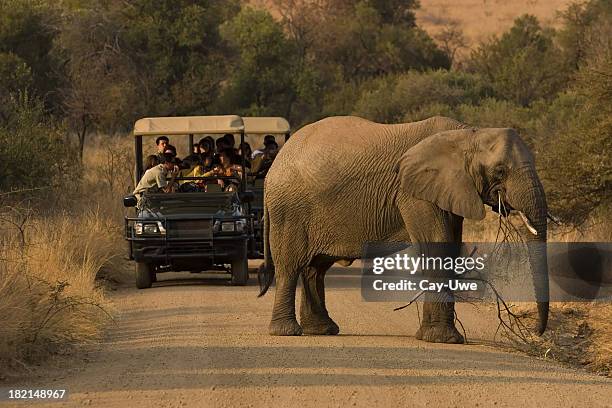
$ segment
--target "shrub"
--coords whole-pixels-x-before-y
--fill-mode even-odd
[[[490,83],[497,97],[501,99],[507,99],[524,107],[541,98],[552,98],[565,86],[568,76],[568,70],[561,51],[553,42],[553,34],[550,30],[542,29],[536,17],[528,15],[516,19],[513,27],[499,38],[495,38],[483,44],[473,52],[468,63],[470,71],[478,73]]]
[[[47,187],[56,186],[62,183],[74,183],[73,177],[78,176],[79,166],[75,150],[68,140],[63,127],[51,118],[45,115],[42,103],[25,92],[11,95],[7,109],[10,118],[0,125],[0,172],[3,176],[0,180],[0,191]]]
[[[390,123],[414,117],[412,113],[421,111],[423,107],[435,104],[448,106],[452,108],[463,103],[475,103],[490,92],[478,76],[466,73],[439,70],[422,73],[413,71],[397,76],[390,76],[365,84],[354,110],[355,114],[369,118],[376,121]]]
[[[18,210],[13,207],[2,207],[0,214],[0,247],[2,254],[0,261],[0,360],[4,369],[16,362],[26,363],[38,360],[51,353],[62,351],[68,346],[96,340],[108,317],[101,290],[97,288],[94,279],[99,269],[113,257],[114,240],[108,229],[113,228],[94,212],[77,217],[62,215],[42,218],[32,217],[29,211]]]
[[[463,104],[457,107],[458,119],[468,124],[480,127],[510,127],[519,131],[523,136],[527,136],[529,128],[528,128],[531,117],[533,113],[530,109],[519,106],[509,101],[494,99],[496,98],[487,98],[479,102],[479,105]]]

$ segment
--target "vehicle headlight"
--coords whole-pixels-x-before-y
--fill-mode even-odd
[[[159,231],[157,225],[153,224],[145,224],[143,227],[143,233],[148,234],[157,234]]]
[[[165,235],[166,230],[160,220],[155,222],[138,222],[134,223],[134,231],[136,235]]]
[[[237,221],[236,222],[236,231],[239,232],[243,232],[245,229],[246,225],[246,221],[244,220],[239,220]]]
[[[223,222],[221,225],[221,231],[224,232],[233,232],[236,230],[234,222]]]

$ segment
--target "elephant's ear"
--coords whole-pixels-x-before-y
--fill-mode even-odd
[[[399,174],[402,191],[413,197],[431,202],[440,208],[466,218],[480,220],[485,217],[484,206],[472,179],[466,170],[466,144],[472,132],[463,130],[439,133],[423,140],[405,152],[400,159],[396,168]]]

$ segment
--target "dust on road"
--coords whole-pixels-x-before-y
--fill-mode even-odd
[[[320,407],[333,406],[458,406],[524,406],[612,406],[612,380],[515,353],[505,352],[490,346],[495,326],[495,316],[468,305],[458,305],[458,310],[472,345],[448,345],[424,343],[414,339],[418,321],[415,307],[401,312],[391,312],[395,304],[362,302],[358,286],[359,268],[332,268],[327,300],[330,313],[341,328],[340,336],[271,337],[266,335],[274,294],[258,299],[253,277],[248,287],[230,287],[226,279],[202,279],[199,275],[179,274],[162,275],[153,289],[139,291],[130,287],[121,288],[112,295],[118,318],[101,344],[54,368],[40,369],[39,377],[28,386],[61,387],[70,390],[69,400],[48,406],[161,407],[203,406],[207,407],[268,406]]]

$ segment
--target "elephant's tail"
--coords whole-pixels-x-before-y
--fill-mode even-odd
[[[265,204],[265,189],[264,192],[264,215],[263,219],[264,225],[263,243],[264,255],[264,261],[258,269],[258,279],[260,290],[258,297],[265,295],[273,281],[275,272],[270,249],[269,230],[270,232],[270,223],[268,210]]]

